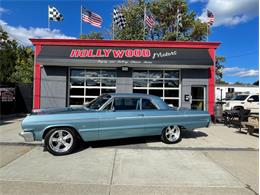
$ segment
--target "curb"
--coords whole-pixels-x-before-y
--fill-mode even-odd
[[[0,146],[36,146],[34,147],[39,146],[43,146],[43,143],[33,143],[19,142],[0,142]]]

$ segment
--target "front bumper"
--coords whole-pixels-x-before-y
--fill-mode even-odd
[[[31,142],[35,141],[34,136],[32,132],[20,132],[19,135],[24,138],[25,142]]]

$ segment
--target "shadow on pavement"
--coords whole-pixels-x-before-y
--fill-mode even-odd
[[[251,136],[259,138],[259,129],[254,129],[253,134],[248,134],[247,131],[241,131],[239,130],[235,131],[235,133],[240,134],[244,134],[246,136]]]
[[[15,123],[15,120],[24,118],[25,116],[26,118],[26,114],[14,114],[12,115],[0,115],[0,126],[3,125],[5,125]]]
[[[120,139],[106,140],[87,142],[82,142],[78,148],[79,149],[75,151],[75,153],[79,152],[88,148],[101,148],[105,147],[118,148],[134,148],[138,149],[139,148],[148,147],[145,143],[161,142],[161,140],[160,136],[150,136],[148,137],[142,137],[126,138]],[[206,137],[209,135],[205,133],[200,131],[183,131],[182,138],[183,139],[195,139],[199,137]]]
[[[182,139],[187,139],[194,138],[195,139],[199,137],[206,137],[209,135],[205,133],[200,131],[183,131],[182,135]]]
[[[15,122],[13,121],[0,121],[0,126],[5,125],[11,124]]]

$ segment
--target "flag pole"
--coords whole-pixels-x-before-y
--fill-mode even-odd
[[[143,36],[143,40],[145,40],[145,24],[146,10],[146,5],[144,0],[144,12],[143,25],[144,31],[142,32],[144,32]]]
[[[114,26],[114,22],[113,13],[112,15],[112,40],[114,40],[114,29],[115,31]]]
[[[177,9],[176,22],[176,34],[177,32],[176,37],[176,42],[178,40],[179,28],[179,21],[178,17],[179,13],[179,8],[177,5]]]
[[[208,42],[209,30],[209,26],[207,22],[207,37],[206,41]]]
[[[48,16],[47,14],[48,18],[48,28],[50,31],[50,26],[49,13],[49,4],[48,7]]]
[[[78,38],[81,38],[82,32],[82,6],[81,4],[80,11],[80,37]]]

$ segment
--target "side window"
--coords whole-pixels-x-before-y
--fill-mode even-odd
[[[115,98],[114,99],[114,105],[113,103],[114,108],[116,111],[119,110],[140,110],[140,99],[138,98],[127,98],[117,97]]]
[[[144,110],[153,109],[157,109],[155,105],[148,99],[142,99],[142,109]]]
[[[254,95],[250,97],[249,98],[249,99],[253,99],[253,102],[259,102],[259,96],[258,95]]]

